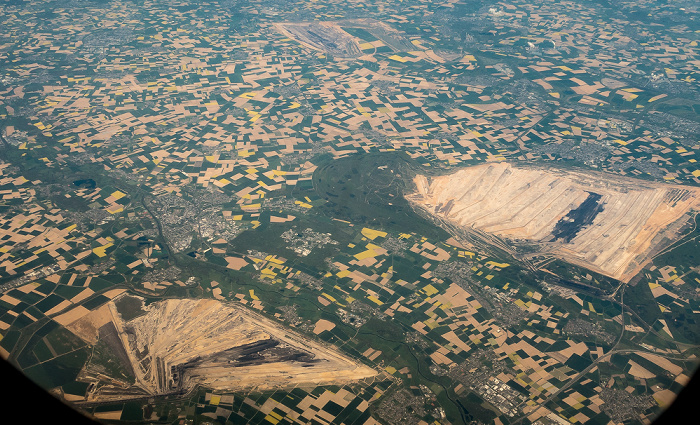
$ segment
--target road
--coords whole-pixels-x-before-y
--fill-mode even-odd
[[[691,359],[685,357],[665,355],[647,350],[639,349],[617,349],[623,339],[625,332],[625,315],[622,313],[622,330],[617,340],[612,348],[607,352],[603,354],[593,361],[590,365],[566,382],[563,386],[532,408],[529,412],[531,413],[535,412],[540,408],[545,406],[550,402],[558,397],[592,370],[602,361],[615,354],[650,353],[671,360],[687,361]],[[618,303],[609,297],[605,297],[621,306],[623,312],[627,309],[639,320],[643,323],[646,324],[633,310],[624,304],[624,291],[627,283],[622,285],[620,296],[620,302]],[[522,414],[512,423],[513,425],[520,424],[527,414]],[[650,331],[656,333],[648,324]],[[523,404],[521,403],[517,408],[521,408]]]

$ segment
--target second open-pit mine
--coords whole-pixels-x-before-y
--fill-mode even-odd
[[[81,374],[81,380],[94,384],[85,401],[98,402],[148,396],[185,393],[198,385],[215,390],[262,390],[299,385],[338,384],[375,376],[376,371],[349,358],[337,351],[296,334],[272,321],[240,306],[226,304],[210,299],[169,299],[143,307],[146,313],[125,323],[113,302],[109,302],[103,312],[110,317],[100,330],[100,338],[110,345],[123,361],[121,378],[102,366],[89,364]],[[123,379],[127,374],[133,379]]]
[[[356,57],[361,55],[362,53],[357,43],[351,35],[341,29],[337,24],[329,22],[310,22],[306,23],[280,23],[274,25],[277,30],[283,34],[298,41],[302,44],[315,50],[326,52],[341,57]]]
[[[554,169],[516,167],[507,163],[489,163],[463,169],[451,174],[431,177],[418,175],[414,180],[418,190],[407,197],[410,202],[442,220],[462,228],[472,228],[513,241],[541,242],[541,251],[591,270],[626,282],[639,271],[653,249],[689,219],[691,210],[699,206],[700,190],[692,187],[651,182],[600,173]]]

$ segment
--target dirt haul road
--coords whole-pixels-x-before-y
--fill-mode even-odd
[[[413,204],[457,226],[478,229],[516,242],[520,240],[541,243],[542,252],[547,251],[564,260],[591,270],[626,282],[641,270],[651,251],[667,237],[672,240],[680,225],[690,218],[690,210],[699,207],[700,189],[692,187],[651,182],[601,173],[513,166],[507,163],[489,163],[463,169],[449,175],[430,177],[419,175],[414,179],[418,191],[406,197]]]

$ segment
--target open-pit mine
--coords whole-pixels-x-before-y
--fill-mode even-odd
[[[673,240],[675,234],[699,205],[700,190],[693,187],[651,182],[601,173],[530,167],[516,167],[507,163],[489,163],[463,169],[449,175],[433,176],[417,175],[414,180],[418,191],[407,196],[408,200],[443,222],[467,230],[471,229],[488,233],[515,243],[539,243],[539,251],[625,282],[639,272],[651,254],[667,240]]]
[[[307,23],[283,23],[273,24],[278,31],[286,36],[296,40],[300,43],[315,50],[329,53],[339,57],[347,57],[352,58],[360,56],[362,53],[357,43],[353,37],[339,27],[336,23],[326,22],[311,22]]]
[[[99,402],[174,394],[183,394],[198,386],[216,390],[262,390],[308,385],[340,384],[375,376],[376,371],[353,360],[333,349],[299,335],[266,318],[237,305],[226,304],[210,299],[168,299],[143,307],[143,314],[128,321],[123,320],[114,301],[78,320],[99,323],[98,344],[108,344],[113,361],[99,364],[89,361],[78,379],[92,384],[84,401]],[[88,330],[92,327],[74,323],[68,329],[85,331],[84,339],[94,341],[95,333]],[[94,313],[104,316],[101,320],[95,320]],[[122,365],[116,369],[114,358]],[[120,369],[120,374],[109,372]]]

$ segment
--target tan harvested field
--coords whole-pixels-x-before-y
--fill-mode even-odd
[[[157,395],[188,391],[198,385],[217,390],[240,390],[255,389],[262,390],[300,385],[338,384],[375,376],[376,371],[349,358],[337,351],[287,330],[271,320],[238,306],[207,299],[170,299],[143,307],[148,312],[126,323],[122,320],[113,302],[107,303],[116,332],[135,375],[135,384],[127,387],[118,382],[102,386],[88,396],[88,401],[100,401],[124,399],[136,394]]]
[[[561,259],[623,281],[628,281],[642,268],[650,253],[667,236],[672,240],[680,224],[689,219],[691,210],[699,206],[700,188],[651,182],[601,173],[553,169],[516,167],[507,163],[489,163],[459,170],[453,174],[431,177],[419,175],[414,179],[418,191],[406,197],[413,204],[453,225],[480,230],[515,242],[522,241],[541,243],[541,252],[548,252]],[[568,233],[570,239],[559,237],[563,228],[572,228],[576,214],[589,216],[591,222],[583,222],[576,230]]]
[[[82,339],[91,344],[97,343],[99,336],[99,329],[111,321],[112,317],[110,310],[106,304],[92,311],[87,311],[84,307],[80,306],[60,316],[60,319],[71,322],[66,324],[66,328]],[[65,323],[58,320],[61,323]]]
[[[630,370],[627,372],[631,375],[641,379],[651,379],[656,377],[656,375],[635,362],[629,359]]]
[[[313,332],[315,334],[319,334],[325,331],[329,331],[335,328],[335,324],[334,323],[324,319],[319,319],[316,323]]]
[[[661,389],[654,393],[653,397],[660,407],[667,408],[673,401],[676,397],[676,394],[672,391],[668,389]]]

